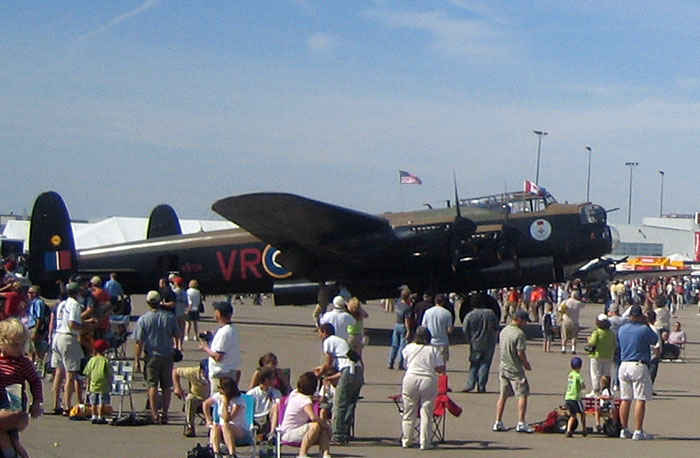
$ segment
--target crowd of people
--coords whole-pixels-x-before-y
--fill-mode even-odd
[[[534,428],[526,421],[529,392],[526,326],[541,327],[544,352],[550,352],[555,339],[560,339],[562,353],[579,354],[578,342],[581,312],[592,299],[605,304],[583,349],[588,356],[590,384],[586,383],[583,357],[572,357],[564,400],[570,415],[566,435],[573,436],[578,414],[585,435],[587,430],[581,401],[583,397],[619,398],[620,438],[650,439],[642,425],[661,359],[679,359],[687,339],[681,323],[673,318],[688,304],[697,303],[699,284],[695,277],[674,277],[648,280],[616,281],[597,289],[578,281],[551,285],[531,285],[481,292],[465,297],[454,294],[415,293],[403,286],[396,300],[385,301],[385,309],[395,317],[386,367],[405,371],[402,383],[402,447],[411,447],[417,442],[421,449],[434,448],[431,425],[438,376],[446,371],[450,358],[450,338],[460,316],[462,332],[469,347],[467,378],[462,392],[485,392],[496,347],[500,346],[499,391],[493,431],[506,431],[503,416],[509,397],[517,397],[517,432],[530,433]],[[77,276],[62,287],[62,298],[52,310],[47,306],[38,287],[26,285],[13,262],[4,263],[0,293],[5,302],[0,310],[0,410],[11,396],[3,393],[11,384],[28,382],[32,393],[31,416],[41,415],[43,362],[49,352],[53,378],[53,414],[68,416],[74,404],[90,404],[89,414],[94,424],[105,424],[113,376],[108,353],[123,343],[110,324],[110,316],[124,311],[128,299],[114,273],[108,281]],[[134,367],[143,372],[147,387],[151,422],[167,425],[172,392],[185,403],[185,436],[194,437],[197,412],[202,412],[210,429],[210,445],[217,456],[235,455],[236,444],[251,442],[241,381],[241,350],[231,300],[211,304],[218,329],[213,333],[199,333],[198,324],[205,300],[195,278],[186,283],[179,275],[171,275],[146,295],[148,311],[138,318],[134,331]],[[254,419],[262,439],[270,439],[278,428],[284,442],[299,443],[299,457],[306,457],[314,444],[328,458],[332,444],[348,444],[364,377],[363,349],[367,341],[363,323],[369,316],[359,299],[342,290],[321,295],[313,316],[321,346],[321,365],[303,372],[293,384],[272,352],[262,355],[245,392],[255,399]],[[17,433],[27,426],[25,415],[0,415],[0,455],[27,456]],[[197,341],[204,357],[197,366],[177,366],[185,341]],[[635,425],[629,425],[629,414],[634,409]],[[420,416],[418,439],[412,434]]]

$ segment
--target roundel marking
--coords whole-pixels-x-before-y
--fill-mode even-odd
[[[50,239],[50,243],[55,247],[59,246],[61,244],[62,240],[61,236],[57,234],[54,234]]]
[[[264,269],[267,274],[276,279],[284,279],[290,277],[293,273],[289,271],[277,262],[277,257],[281,251],[268,244],[263,251],[262,258]]]
[[[552,228],[551,223],[544,219],[537,219],[530,225],[530,233],[533,238],[538,241],[545,241],[551,236],[552,232]]]

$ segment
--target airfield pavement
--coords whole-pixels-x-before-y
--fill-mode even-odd
[[[568,440],[563,434],[525,434],[513,432],[491,432],[497,397],[498,351],[494,359],[486,394],[459,392],[465,382],[467,346],[463,344],[452,345],[449,365],[450,397],[465,409],[460,418],[447,418],[446,442],[431,451],[399,448],[400,421],[395,406],[387,397],[400,392],[402,372],[385,368],[394,315],[383,311],[378,302],[371,302],[366,307],[370,315],[365,325],[369,330],[371,342],[365,350],[366,380],[357,409],[356,440],[346,447],[331,447],[334,457],[423,456],[457,457],[468,456],[514,457],[609,456],[697,456],[700,442],[700,387],[697,382],[700,371],[700,317],[696,316],[697,306],[688,306],[679,316],[689,337],[685,363],[661,363],[655,389],[658,395],[647,407],[645,429],[656,437],[652,442],[615,439],[593,434],[585,438],[578,434]],[[166,426],[116,427],[109,425],[93,425],[88,421],[73,421],[48,414],[32,422],[20,438],[33,457],[181,457],[198,442],[206,443],[206,426],[197,426],[198,438],[184,438],[182,402],[174,398],[170,410],[170,424]],[[245,305],[236,307],[235,321],[240,332],[243,364],[242,385],[246,386],[261,354],[271,351],[277,354],[282,367],[291,367],[293,381],[302,372],[316,366],[320,359],[320,342],[311,324],[311,307],[274,307],[268,299],[263,306],[252,306],[249,299]],[[543,354],[539,338],[528,341],[528,355],[534,369],[528,375],[532,392],[529,402],[527,421],[532,422],[542,420],[546,414],[562,402],[571,355],[557,352]],[[599,305],[590,305],[582,312],[583,334],[590,333],[594,318],[603,308]],[[194,365],[204,356],[195,342],[185,342],[185,364]],[[509,428],[516,424],[516,404],[512,398],[506,407],[504,421]],[[142,409],[146,403],[142,382],[137,382],[135,397],[136,409]],[[47,377],[44,388],[47,410],[54,408]],[[134,297],[135,313],[142,313],[144,309],[143,296]],[[297,449],[284,447],[284,457],[296,456]],[[215,329],[215,323],[210,319],[202,325],[204,329]],[[238,456],[246,456],[249,447],[238,448]],[[584,375],[588,383],[588,363],[585,357]],[[133,356],[133,342],[128,342],[128,354]],[[311,456],[319,456],[314,446]],[[579,356],[583,351],[583,344],[579,344]],[[589,416],[589,425],[595,422]],[[553,347],[559,349],[558,340]]]

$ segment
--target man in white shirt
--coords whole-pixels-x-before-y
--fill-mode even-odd
[[[65,380],[63,398],[63,409],[70,409],[72,405],[72,398],[74,389],[79,403],[82,398],[81,386],[76,377],[80,370],[80,363],[83,356],[83,351],[78,339],[80,331],[84,325],[81,316],[81,308],[76,299],[80,289],[78,283],[72,282],[66,286],[68,297],[57,305],[55,310],[56,330],[52,344],[52,366],[55,370],[53,386],[54,398],[54,413],[59,414],[63,412],[59,400],[60,386],[65,374]]]
[[[237,383],[239,382],[241,361],[239,335],[237,330],[231,321],[233,312],[233,308],[231,304],[227,302],[218,302],[212,305],[215,311],[215,319],[221,326],[216,332],[210,344],[202,342],[199,347],[206,352],[209,357],[208,373],[210,378],[212,393],[218,389],[219,385],[218,381],[223,378],[231,378]]]
[[[347,329],[348,325],[355,325],[357,320],[348,313],[345,307],[345,299],[340,295],[333,298],[333,309],[330,311],[323,314],[320,320],[320,324],[328,323],[332,325],[335,331],[335,335],[345,340],[347,340],[349,336]]]
[[[447,308],[447,300],[444,294],[438,294],[436,297],[436,304],[425,312],[421,325],[429,330],[432,337],[430,344],[439,349],[445,363],[449,360],[449,334],[452,330],[453,320],[452,315]]]
[[[332,325],[324,322],[319,328],[319,335],[321,339],[325,360],[323,365],[316,368],[314,372],[318,375],[325,375],[330,379],[338,379],[333,402],[333,431],[332,440],[338,444],[346,444],[349,440],[349,427],[354,415],[356,404],[363,382],[362,363],[353,361],[349,356],[350,348],[346,340],[334,335],[335,331]]]

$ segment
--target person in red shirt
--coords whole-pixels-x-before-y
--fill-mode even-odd
[[[4,307],[0,313],[0,321],[11,317],[18,318],[22,316],[26,308],[26,298],[22,292],[22,288],[20,282],[14,282],[11,287],[10,290],[2,293],[0,295],[5,298],[5,303]]]
[[[90,281],[90,288],[91,294],[95,302],[95,318],[97,318],[97,326],[95,330],[95,338],[102,338],[109,329],[110,327],[110,318],[112,307],[111,298],[108,292],[101,287],[102,283],[100,276],[93,276]]]
[[[530,301],[530,317],[532,322],[539,323],[539,315],[540,309],[544,309],[544,302],[547,295],[545,287],[539,286],[532,291]]]

